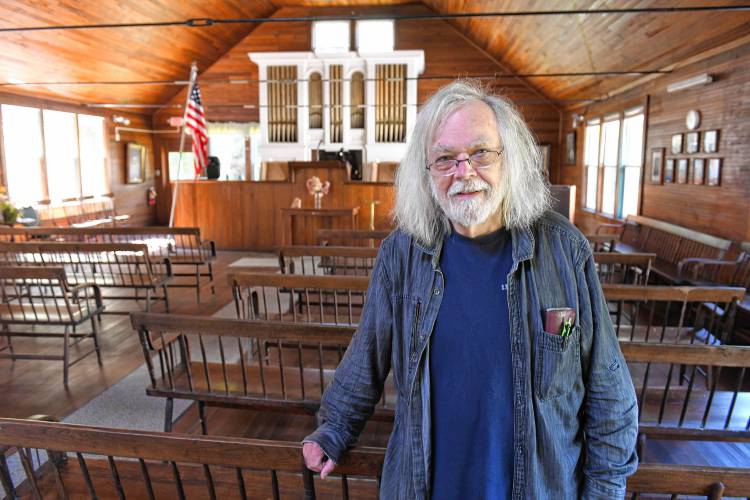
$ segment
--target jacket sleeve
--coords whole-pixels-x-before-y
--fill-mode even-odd
[[[346,449],[354,444],[381,397],[385,381],[391,366],[392,309],[390,292],[392,288],[386,272],[383,257],[384,252],[382,246],[372,273],[365,303],[359,325],[331,382],[324,392],[318,417],[319,427],[302,441],[318,443],[328,457],[338,463]]]
[[[638,460],[635,449],[638,429],[638,412],[636,396],[631,377],[616,336],[595,267],[593,256],[586,243],[578,270],[580,323],[582,330],[582,355],[584,382],[586,389],[583,422],[586,452],[582,499],[624,498],[626,489],[626,478],[636,471]]]

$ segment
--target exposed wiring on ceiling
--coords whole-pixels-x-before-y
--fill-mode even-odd
[[[594,77],[639,76],[658,74],[670,74],[671,70],[630,70],[618,71],[606,71],[535,73],[497,73],[489,75],[467,75],[463,76],[451,75],[432,75],[416,77],[394,78],[379,79],[375,78],[362,78],[357,81],[399,81],[454,80],[458,78],[467,78],[481,80],[494,80],[508,78],[551,78],[596,76]],[[56,86],[76,86],[97,85],[104,86],[127,85],[158,85],[181,86],[187,85],[189,81],[177,80],[135,80],[133,81],[60,81],[38,82],[0,82],[0,87]],[[228,84],[255,84],[309,82],[309,79],[201,79],[200,84],[204,87],[211,85]],[[353,78],[321,78],[319,82],[352,82]]]
[[[708,5],[706,6],[675,7],[611,8],[589,9],[535,10],[508,12],[439,13],[403,14],[394,16],[374,15],[309,16],[297,17],[230,18],[226,19],[199,18],[177,21],[114,23],[15,27],[0,28],[0,33],[61,30],[145,28],[183,26],[197,28],[210,27],[216,25],[304,22],[347,20],[353,21],[370,20],[443,20],[469,18],[516,17],[584,15],[623,14],[633,13],[659,14],[705,12],[727,12],[750,11],[750,5],[730,5],[718,6]]]

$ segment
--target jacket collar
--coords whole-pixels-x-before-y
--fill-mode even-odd
[[[535,240],[530,227],[524,228],[515,228],[511,229],[512,243],[513,247],[512,251],[514,264],[514,269],[518,263],[532,258],[534,252]],[[414,244],[417,249],[431,256],[431,261],[433,269],[437,269],[440,259],[445,234],[442,234],[434,246],[428,246],[424,245],[415,239]]]

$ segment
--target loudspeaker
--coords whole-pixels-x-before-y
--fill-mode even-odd
[[[220,161],[218,157],[214,156],[209,156],[208,161],[206,168],[206,175],[208,179],[219,179],[220,175]]]

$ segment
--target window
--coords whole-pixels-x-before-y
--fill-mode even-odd
[[[585,180],[586,186],[585,207],[611,217],[622,218],[638,212],[642,166],[644,127],[645,122],[643,108],[639,107],[624,112],[589,121],[586,126],[585,149]]]
[[[180,151],[169,151],[168,155],[169,175],[170,181],[181,180],[191,180],[195,179],[195,172],[193,162],[193,156],[192,152],[183,152],[180,160]]]
[[[43,124],[45,147],[46,168],[49,198],[53,200],[61,200],[80,197],[80,180],[77,161],[78,157],[76,129],[76,115],[71,113],[43,110]]]
[[[592,120],[586,125],[585,140],[585,172],[586,184],[585,207],[595,211],[597,207],[598,176],[600,120]]]
[[[602,129],[600,150],[600,158],[602,158],[603,171],[601,212],[607,215],[615,216],[615,193],[617,181],[618,152],[620,125],[619,114],[617,116],[605,118]]]
[[[358,21],[356,30],[357,38],[357,48],[360,53],[367,52],[392,52],[394,49],[394,22],[391,20],[373,20],[371,21]]]
[[[12,200],[18,204],[28,204],[47,198],[46,183],[42,176],[44,163],[44,147],[42,135],[41,114],[40,109],[8,105],[2,105],[3,135],[3,141],[8,192]]]
[[[313,51],[317,53],[344,53],[349,51],[350,40],[349,29],[350,21],[318,21],[313,23],[312,35],[313,37],[312,43]]]
[[[622,172],[623,180],[621,184],[622,190],[620,196],[622,201],[619,217],[624,218],[632,214],[637,214],[638,209],[642,168],[644,127],[644,115],[641,107],[626,114],[623,124],[622,153]]]
[[[7,183],[9,195],[16,204],[30,204],[43,200],[57,202],[70,198],[101,195],[109,192],[107,170],[104,117],[10,105],[2,105],[3,135],[3,145],[6,162]]]
[[[227,180],[245,180],[247,169],[247,139],[250,134],[250,128],[247,124],[237,123],[208,123],[209,145],[209,154],[218,157],[220,161],[220,178]]]

